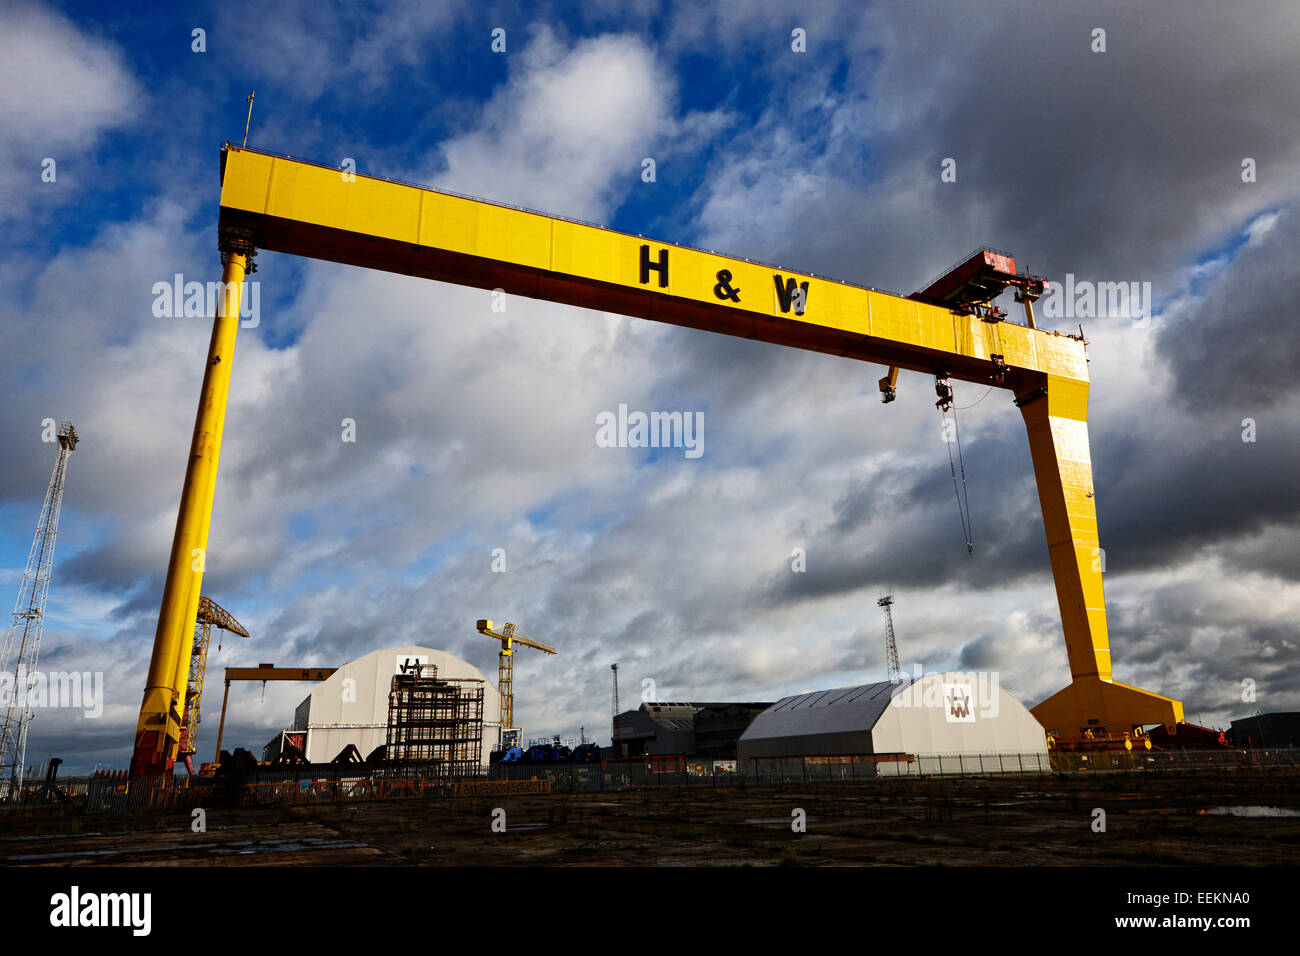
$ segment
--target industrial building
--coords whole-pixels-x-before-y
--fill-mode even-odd
[[[1231,721],[1231,736],[1236,746],[1244,748],[1283,747],[1300,747],[1300,712],[1277,712],[1279,713],[1261,714]]]
[[[487,766],[490,751],[497,741],[500,701],[497,689],[476,666],[445,651],[417,645],[376,650],[342,666],[320,684],[296,707],[292,729],[276,735],[263,752],[267,759],[277,756],[286,739],[301,747],[309,763],[329,762],[351,743],[363,758],[387,742],[390,701],[394,675],[414,673],[415,667],[436,667],[436,677],[443,681],[463,681],[482,682],[482,742],[477,763]]]
[[[857,758],[880,774],[906,773],[917,759],[953,755],[1016,755],[1027,759],[1026,770],[1048,765],[1045,729],[1023,705],[994,682],[978,680],[968,674],[938,673],[919,677],[806,693],[783,698],[756,717],[738,740],[737,755],[743,766],[784,759],[835,757]],[[1022,762],[1018,759],[1003,769],[1016,769]]]
[[[768,703],[732,703],[646,702],[637,709],[618,714],[614,721],[613,757],[618,758],[646,755],[681,755],[715,759],[736,759],[736,742],[755,717],[772,705]]]

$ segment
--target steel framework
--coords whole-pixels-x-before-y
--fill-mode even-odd
[[[0,675],[12,675],[12,682],[4,695],[4,717],[0,729],[0,799],[16,799],[21,795],[28,731],[32,713],[28,692],[28,682],[38,666],[39,650],[68,458],[78,443],[77,430],[67,421],[57,425],[58,454],[7,633],[0,665]]]
[[[618,662],[611,664],[612,677],[611,714],[611,740],[617,753],[617,739],[618,735],[617,718],[619,711],[618,668]]]
[[[449,779],[480,773],[483,719],[483,681],[476,679],[438,679],[436,666],[417,665],[412,670],[394,675],[390,687],[388,722],[385,753],[388,764],[403,773],[419,773],[425,777],[436,776]]]
[[[887,664],[889,680],[894,683],[900,683],[902,675],[898,654],[894,626],[892,618],[892,609],[893,599],[892,594],[881,598],[877,603],[885,610],[887,619],[886,640]]]
[[[193,773],[193,755],[196,751],[196,742],[210,641],[213,627],[247,638],[251,636],[231,613],[203,594],[200,598],[196,623],[196,633],[192,656],[179,744],[179,753],[184,759],[188,772]]]

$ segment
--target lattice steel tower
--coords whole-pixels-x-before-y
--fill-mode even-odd
[[[885,609],[887,620],[886,642],[888,675],[891,682],[896,684],[902,681],[902,673],[897,650],[894,626],[892,618],[892,610],[893,598],[891,593],[878,600],[878,605]]]
[[[32,714],[27,697],[28,679],[36,670],[62,497],[67,459],[78,443],[77,431],[69,422],[60,422],[57,429],[59,451],[45,499],[18,596],[6,635],[0,666],[0,674],[12,675],[11,689],[3,703],[3,722],[0,726],[0,799],[17,799],[21,796],[28,728]]]
[[[617,748],[617,718],[619,711],[618,670],[618,663],[611,664],[612,676],[612,742]]]

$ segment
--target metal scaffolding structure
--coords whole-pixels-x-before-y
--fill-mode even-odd
[[[67,460],[79,441],[76,429],[68,422],[59,422],[57,429],[59,451],[45,498],[17,599],[6,635],[0,666],[0,675],[12,675],[12,682],[4,702],[3,722],[0,726],[0,800],[18,799],[22,791],[28,730],[32,714],[28,694],[28,681],[36,673],[55,543],[60,514]]]
[[[481,755],[483,724],[483,681],[475,679],[438,679],[436,667],[416,664],[413,669],[394,675],[390,686],[386,754],[388,764],[402,772],[417,773],[423,777],[437,776],[449,779],[478,775],[481,771]]]

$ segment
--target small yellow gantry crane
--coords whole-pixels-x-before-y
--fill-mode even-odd
[[[480,618],[475,625],[480,633],[500,641],[498,690],[500,694],[500,746],[503,750],[512,744],[518,746],[519,729],[514,726],[513,715],[513,645],[517,644],[536,649],[549,654],[559,653],[553,647],[527,637],[517,630],[515,623],[506,623],[500,632],[495,631],[493,621]]]
[[[190,775],[194,774],[193,755],[196,751],[196,740],[211,632],[214,627],[248,639],[249,633],[230,613],[206,596],[200,596],[196,624],[196,633],[193,648],[178,750]]]

